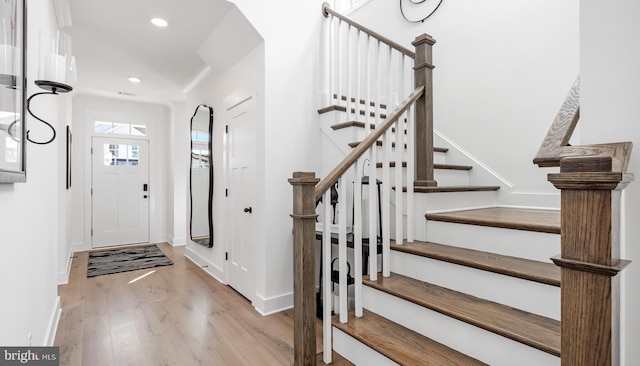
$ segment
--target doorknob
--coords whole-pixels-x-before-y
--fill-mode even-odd
[[[148,198],[148,195],[144,195],[143,198],[146,198],[144,199]]]
[[[250,213],[251,215],[252,211],[252,207],[247,207],[249,208],[244,208],[244,212],[246,213]]]

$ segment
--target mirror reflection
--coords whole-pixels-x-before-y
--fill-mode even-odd
[[[191,205],[190,232],[191,240],[206,247],[213,247],[213,223],[212,219],[213,197],[213,187],[214,179],[213,168],[211,160],[212,145],[213,109],[205,105],[199,105],[196,109],[191,119],[191,145],[190,168],[190,189]]]
[[[24,127],[22,121],[25,109],[24,48],[24,4],[22,0],[2,0],[0,4],[0,182],[24,182]]]

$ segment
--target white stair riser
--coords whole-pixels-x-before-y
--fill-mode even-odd
[[[425,213],[430,212],[437,212],[453,210],[458,210],[482,207],[487,207],[495,205],[495,191],[472,191],[468,192],[452,192],[430,193],[414,193],[414,206],[416,214],[421,217],[421,221],[416,223],[421,227],[425,227]]]
[[[462,224],[426,220],[427,241],[495,253],[551,263],[550,258],[560,253],[560,235],[554,234],[508,229]]]
[[[542,365],[549,366],[560,365],[560,358],[512,340],[417,305],[374,289],[365,286],[363,293],[363,303],[366,308],[403,326],[426,336],[472,357],[494,366],[538,366]]]
[[[446,153],[442,152],[434,152],[434,163],[437,164],[445,164],[447,160],[446,159]]]
[[[334,327],[333,330],[333,350],[355,365],[380,366],[398,366],[398,364],[364,344],[338,329]]]
[[[465,186],[469,185],[469,172],[465,170],[439,169],[434,169],[434,178],[440,186]],[[402,185],[405,186],[407,185],[406,176],[406,168],[402,168]],[[377,176],[381,178],[383,169],[379,167],[377,171]],[[390,167],[390,174],[395,177],[395,167]]]
[[[463,170],[439,169],[434,169],[434,178],[438,183],[439,186],[464,186],[469,185],[469,171]]]
[[[491,191],[479,191],[477,192],[466,192],[462,193],[458,192],[442,193],[414,193],[414,239],[423,241],[427,241],[427,221],[425,218],[425,212],[436,212],[446,210],[458,210],[491,206],[495,204],[495,192]],[[404,210],[406,213],[406,194],[403,203]]]
[[[426,282],[509,306],[554,319],[560,320],[560,288],[517,278],[432,259],[392,250],[391,261],[391,271]]]

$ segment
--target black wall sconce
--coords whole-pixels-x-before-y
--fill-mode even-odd
[[[67,83],[72,80],[75,81],[75,60],[71,53],[71,37],[62,31],[44,29],[40,31],[40,50],[39,79],[34,82],[39,87],[46,91],[36,93],[32,95],[27,99],[26,108],[30,115],[50,128],[52,132],[52,136],[49,140],[42,142],[32,140],[29,136],[30,131],[26,131],[26,139],[32,143],[42,145],[48,144],[54,141],[56,137],[56,130],[51,124],[33,114],[30,108],[31,100],[35,97],[41,95],[57,95],[61,93],[68,93],[74,89]]]

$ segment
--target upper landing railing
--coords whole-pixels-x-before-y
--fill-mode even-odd
[[[415,186],[435,186],[433,167],[433,113],[432,46],[436,43],[433,38],[425,34],[416,37],[412,43],[414,52],[331,9],[325,2],[322,8],[323,15],[329,19],[326,23],[324,38],[324,70],[326,89],[326,105],[340,104],[350,120],[364,119],[366,136],[370,133],[370,129],[382,121],[386,113],[420,86],[426,89],[416,102],[415,113],[415,140],[416,144],[415,179]]]

